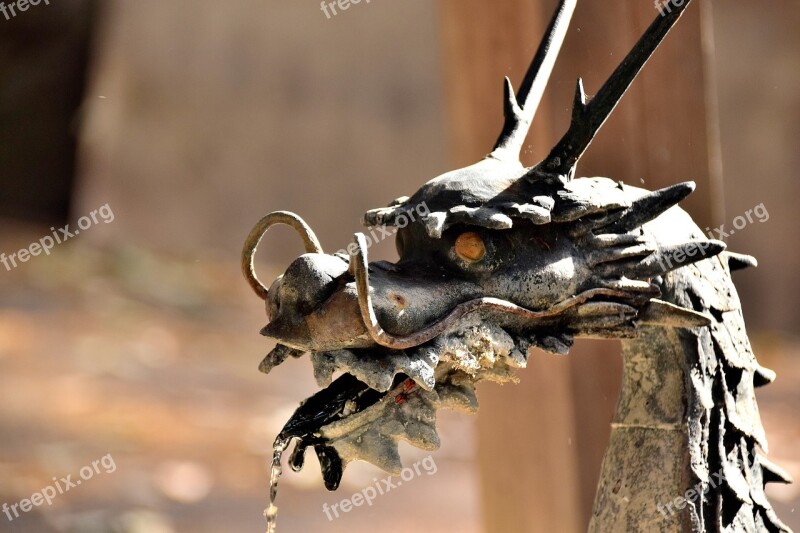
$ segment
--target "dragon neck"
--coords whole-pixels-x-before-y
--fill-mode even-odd
[[[764,492],[765,482],[788,481],[788,476],[761,455],[767,446],[753,388],[770,382],[775,375],[758,364],[746,334],[740,304],[730,273],[727,256],[723,255],[675,271],[665,277],[662,288],[665,300],[706,314],[713,321],[709,327],[686,329],[642,327],[638,338],[623,341],[624,377],[594,505],[590,531],[604,532],[659,531],[665,532],[754,531],[789,531],[774,514]]]
[[[623,377],[621,393],[611,427],[611,436],[604,460],[596,497],[590,530],[599,532],[643,530],[685,531],[684,514],[677,510],[671,512],[666,506],[685,493],[692,484],[687,427],[686,347],[675,330],[651,327],[644,329],[639,338],[623,342]]]

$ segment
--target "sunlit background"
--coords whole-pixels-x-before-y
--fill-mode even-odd
[[[516,30],[481,16],[481,1],[365,0],[333,15],[322,10],[318,1],[72,0],[34,6],[0,18],[0,249],[8,256],[68,225],[79,234],[26,261],[0,265],[0,503],[13,504],[110,455],[115,468],[99,467],[91,478],[11,521],[0,513],[0,531],[102,533],[263,531],[272,441],[299,401],[317,391],[308,359],[291,360],[265,377],[256,367],[273,345],[257,333],[265,323],[263,303],[253,296],[239,272],[239,252],[248,230],[263,214],[280,208],[302,214],[329,252],[347,246],[365,210],[382,206],[444,171],[482,157],[489,144],[472,150],[473,131],[491,139],[501,124],[501,75],[521,79],[517,60],[452,45],[470,34],[505,36],[530,26],[519,57],[531,56],[555,0],[510,0],[497,2]],[[709,168],[686,168],[683,153],[710,139],[707,159],[713,177],[701,182],[692,214],[713,228],[760,205],[764,215],[726,239],[732,249],[759,257],[759,269],[736,274],[751,338],[762,364],[779,372],[777,382],[758,393],[772,460],[800,477],[800,383],[798,201],[800,186],[800,5],[795,1],[745,2],[721,0],[703,8],[706,78],[688,91],[648,82],[647,68],[582,174],[603,174],[653,189],[662,177],[670,183],[706,176]],[[442,448],[431,456],[437,467],[332,521],[322,510],[387,476],[369,465],[351,465],[337,494],[325,492],[314,458],[301,474],[284,473],[279,492],[279,531],[492,532],[499,501],[554,497],[569,503],[564,531],[585,529],[604,443],[587,437],[586,419],[607,429],[618,385],[619,363],[614,344],[591,364],[605,370],[580,373],[581,360],[561,360],[538,353],[518,389],[536,389],[542,403],[515,408],[540,413],[581,397],[564,437],[545,451],[533,444],[523,460],[489,456],[485,442],[504,442],[503,425],[526,426],[526,420],[494,410],[490,421],[446,412],[439,419]],[[565,129],[578,57],[590,95],[635,40],[626,36],[620,49],[601,36],[638,35],[658,13],[648,0],[611,0],[628,19],[603,18],[604,1],[580,8],[546,103],[553,132]],[[671,121],[692,124],[694,110],[679,106],[693,89],[704,98],[709,126],[651,155],[676,174],[651,178],[651,167],[624,166],[639,157],[639,139],[614,133],[627,124],[634,131],[669,131]],[[258,266],[264,280],[278,276],[303,248],[291,231],[276,228],[263,243]],[[495,121],[467,124],[460,111],[471,86],[497,87],[495,106],[479,112]],[[769,490],[780,517],[800,530],[800,487],[788,486]],[[658,91],[666,106],[643,118],[626,112]],[[534,129],[529,164],[545,153],[556,137]],[[566,389],[549,386],[547,375],[572,364],[573,377]],[[494,64],[492,79],[477,79],[459,65]],[[372,247],[371,258],[396,259],[392,241]],[[479,390],[494,405],[515,398],[486,385]],[[556,431],[539,418],[529,432],[532,440]],[[556,474],[533,483],[520,472],[550,468]],[[429,453],[402,446],[406,463],[422,460]],[[690,67],[678,61],[658,67],[677,74]],[[663,46],[679,51],[683,41],[678,33]],[[529,519],[524,531],[548,531]],[[713,180],[721,162],[723,182]]]

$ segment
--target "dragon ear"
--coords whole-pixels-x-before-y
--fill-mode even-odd
[[[539,105],[567,31],[578,0],[560,0],[559,5],[550,23],[543,39],[524,78],[516,97],[511,82],[506,76],[504,85],[505,95],[504,107],[505,121],[504,126],[490,156],[500,160],[519,160],[520,153],[534,116]]]
[[[569,181],[573,175],[575,165],[594,138],[643,67],[692,0],[681,1],[679,6],[676,0],[669,0],[669,10],[664,10],[649,27],[637,43],[593,98],[587,104],[581,81],[579,81],[570,127],[548,156],[528,173],[529,179],[536,180],[557,177],[563,182]]]

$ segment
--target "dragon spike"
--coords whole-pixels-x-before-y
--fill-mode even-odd
[[[768,483],[778,483],[789,484],[793,483],[792,476],[786,471],[770,461],[765,457],[761,455],[758,455],[758,461],[762,468],[763,476],[763,481],[765,485]]]
[[[502,160],[518,160],[523,145],[549,79],[557,57],[567,33],[568,27],[578,0],[561,0],[516,96],[509,78],[505,77],[505,102],[504,107],[505,121],[503,129],[489,157]]]
[[[618,220],[603,229],[606,233],[626,233],[641,226],[645,223],[654,219],[672,207],[676,205],[694,191],[696,187],[695,182],[684,182],[649,193],[634,201]]]
[[[528,178],[535,180],[544,177],[557,177],[564,181],[570,180],[577,162],[646,63],[691,2],[691,0],[669,0],[656,19],[594,97],[587,104],[580,81],[570,128],[545,159],[528,172]]]
[[[681,328],[702,327],[709,326],[712,322],[711,318],[701,313],[666,302],[656,299],[649,301],[645,308],[638,314],[637,323],[644,325],[659,325],[677,328]]]
[[[660,248],[654,253],[640,260],[632,259],[599,264],[596,268],[598,275],[608,277],[619,275],[623,275],[630,279],[637,279],[641,280],[655,277],[694,263],[716,256],[725,250],[726,246],[723,241],[709,240],[707,241],[692,241],[680,244],[667,246]]]
[[[727,260],[728,265],[731,272],[744,269],[758,266],[758,262],[756,258],[749,255],[732,252],[726,252],[723,255]]]

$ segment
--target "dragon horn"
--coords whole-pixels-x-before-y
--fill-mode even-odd
[[[511,82],[507,76],[504,80],[505,101],[504,106],[505,121],[503,129],[489,157],[502,160],[519,160],[520,153],[534,116],[538,107],[567,32],[568,27],[578,0],[561,0],[520,87],[518,94],[515,96]]]
[[[570,180],[577,162],[646,63],[691,2],[691,0],[670,0],[661,9],[661,13],[650,26],[598,92],[588,103],[581,80],[578,83],[571,124],[568,130],[548,156],[528,173],[529,179],[557,176],[563,181]]]

